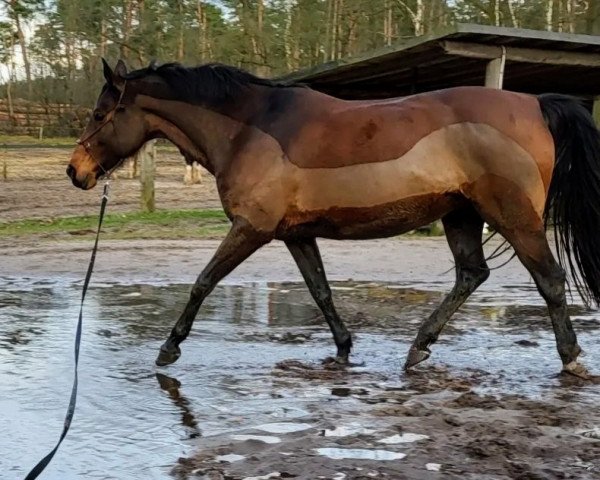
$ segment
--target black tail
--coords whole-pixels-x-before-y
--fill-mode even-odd
[[[538,97],[542,112],[555,143],[556,160],[545,209],[544,219],[547,226],[551,219],[554,225],[556,246],[562,268],[569,267],[571,279],[585,303],[589,306],[593,303],[600,306],[600,134],[591,115],[579,101],[571,97],[553,94],[545,94]]]

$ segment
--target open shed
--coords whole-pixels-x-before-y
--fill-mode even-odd
[[[531,93],[555,92],[576,95],[591,100],[600,96],[600,36],[582,35],[466,24],[458,24],[450,28],[351,58],[326,63],[286,75],[283,79],[303,82],[315,89],[343,98],[354,99],[399,96],[461,85],[481,85]]]

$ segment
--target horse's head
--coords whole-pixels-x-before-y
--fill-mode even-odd
[[[83,134],[80,139],[67,168],[67,174],[71,179],[74,185],[85,190],[93,188],[96,184],[99,177],[110,172],[124,159],[134,154],[143,144],[147,140],[148,130],[143,111],[132,102],[135,96],[127,84],[127,70],[125,65],[120,59],[113,71],[103,58],[104,72],[106,83],[102,89],[95,108]]]

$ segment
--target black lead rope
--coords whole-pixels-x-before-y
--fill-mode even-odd
[[[92,274],[96,256],[99,238],[105,210],[108,199],[109,183],[107,182],[104,187],[100,210],[98,225],[95,241],[87,271],[83,286],[79,316],[76,331],[74,350],[74,357],[75,361],[74,368],[74,379],[68,408],[64,422],[63,430],[55,447],[41,460],[37,464],[29,473],[24,480],[34,480],[39,476],[51,461],[68,432],[74,415],[76,403],[78,384],[78,366],[81,336],[82,330],[83,306],[89,284]]]

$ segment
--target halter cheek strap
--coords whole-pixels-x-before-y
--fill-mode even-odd
[[[115,106],[107,114],[104,121],[95,129],[89,134],[83,138],[79,139],[75,144],[83,146],[86,152],[98,166],[102,170],[104,175],[110,175],[111,170],[106,170],[102,165],[94,156],[91,150],[91,145],[88,141],[96,135],[108,124],[114,122],[114,117],[118,108],[126,106],[122,102],[127,84],[127,80],[125,80],[121,93]]]

